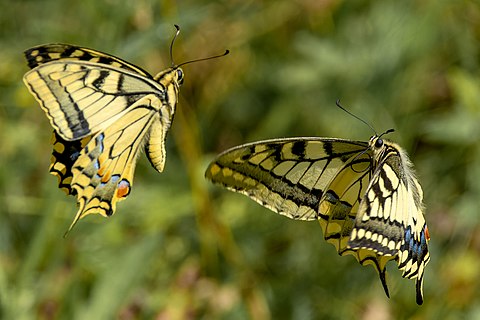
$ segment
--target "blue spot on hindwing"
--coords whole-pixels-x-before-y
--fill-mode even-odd
[[[103,142],[104,138],[104,134],[102,133],[100,133],[96,138],[96,144],[99,149],[100,152],[103,152],[104,148]]]

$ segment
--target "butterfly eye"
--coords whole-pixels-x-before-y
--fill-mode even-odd
[[[177,81],[179,85],[182,85],[183,84],[184,76],[183,71],[181,69],[177,69],[177,79],[178,77]]]
[[[380,148],[382,147],[384,143],[382,139],[380,139],[380,138],[376,140],[375,145],[376,148]]]

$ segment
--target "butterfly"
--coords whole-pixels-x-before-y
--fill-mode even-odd
[[[31,70],[24,75],[24,83],[46,114],[54,131],[52,140],[53,149],[50,172],[59,177],[59,187],[67,193],[77,197],[78,211],[67,233],[71,230],[78,220],[90,214],[99,214],[106,217],[115,214],[116,203],[124,199],[130,194],[137,158],[143,147],[152,166],[159,172],[163,171],[166,157],[165,140],[173,119],[178,99],[179,88],[183,82],[184,74],[179,65],[174,65],[152,76],[141,68],[114,56],[92,49],[66,44],[47,44],[31,48],[25,51],[25,57]],[[172,45],[180,30],[176,25],[177,31],[172,41]]]
[[[230,190],[246,195],[266,208],[295,220],[319,220],[325,240],[334,245],[340,255],[353,255],[361,265],[372,265],[378,273],[387,297],[389,293],[386,281],[386,265],[389,260],[396,260],[404,278],[416,279],[416,303],[423,304],[423,282],[424,270],[430,259],[428,248],[429,234],[424,215],[423,192],[413,170],[413,166],[406,153],[400,146],[375,134],[368,142],[331,138],[309,137],[274,139],[245,144],[225,151],[211,162],[205,173],[207,179]]]

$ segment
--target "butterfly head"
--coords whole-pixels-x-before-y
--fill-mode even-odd
[[[384,152],[386,143],[386,140],[382,139],[382,135],[383,136],[394,131],[394,129],[390,129],[379,135],[376,134],[371,137],[369,141],[369,147],[374,153],[374,154],[378,155]]]
[[[174,36],[170,45],[170,53],[171,67],[161,72],[154,77],[155,80],[164,85],[169,83],[174,84],[178,87],[183,84],[184,74],[183,70],[180,68],[181,66],[195,62],[203,61],[212,59],[227,55],[230,51],[226,49],[225,53],[205,58],[202,58],[188,61],[178,64],[175,63],[173,57],[173,47],[176,39],[180,31],[180,27],[178,25],[174,25],[176,29],[176,32]],[[162,81],[162,78],[166,80]]]
[[[164,70],[155,75],[154,79],[161,84],[166,88],[167,88],[171,85],[173,85],[177,88],[181,86],[183,84],[184,78],[184,74],[183,70],[179,67],[171,67],[169,68]]]
[[[160,97],[164,106],[169,108],[171,116],[175,111],[176,105],[178,101],[178,97],[179,87],[183,84],[184,74],[182,69],[178,67],[171,67],[162,71],[155,76],[154,79],[156,81],[164,88],[163,96]]]

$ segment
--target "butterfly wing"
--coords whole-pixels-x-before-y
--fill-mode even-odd
[[[40,65],[25,74],[24,81],[27,86],[47,115],[53,128],[63,139],[68,141],[80,139],[84,137],[98,132],[106,128],[119,118],[130,106],[144,96],[150,93],[158,95],[160,99],[164,98],[164,89],[160,84],[143,76],[110,66],[84,61],[59,60]]]
[[[141,68],[117,57],[93,49],[67,44],[56,43],[58,44],[49,44],[37,46],[27,49],[24,53],[29,67],[33,69],[41,65],[52,61],[61,60],[69,60],[86,61],[123,69],[140,75],[147,78],[152,78],[150,74]]]
[[[77,214],[69,230],[73,227],[78,220],[89,214],[96,213],[106,216],[110,216],[115,212],[116,202],[125,199],[130,192],[133,182],[133,175],[139,151],[147,138],[153,122],[159,121],[159,111],[163,104],[153,95],[148,95],[132,105],[128,113],[124,115],[105,130],[94,136],[80,153],[71,170],[73,176],[70,187],[75,190],[79,207]]]
[[[74,195],[76,191],[71,188],[71,182],[73,175],[71,170],[73,165],[78,158],[82,149],[84,148],[91,139],[91,135],[79,140],[69,141],[65,140],[54,131],[51,140],[53,148],[50,167],[49,169],[50,173],[58,177],[58,182],[59,188],[63,190],[68,195]]]
[[[378,273],[383,287],[387,296],[389,297],[389,293],[386,281],[386,263],[395,257],[385,256],[367,247],[350,247],[351,234],[358,218],[358,213],[362,205],[362,199],[368,188],[372,175],[372,154],[368,148],[367,144],[363,143],[364,150],[357,150],[356,154],[344,160],[339,164],[338,168],[326,185],[325,190],[321,199],[318,211],[320,217],[319,221],[326,241],[334,245],[337,251],[341,255],[353,255],[362,266],[371,265]]]
[[[275,139],[248,144],[228,150],[220,155],[211,163],[206,172],[206,178],[229,189],[246,195],[262,205],[278,213],[297,220],[315,220],[322,216],[318,212],[321,199],[329,182],[333,178],[348,159],[367,147],[366,143],[334,139],[309,138]]]
[[[374,152],[376,166],[372,179],[362,200],[349,243],[349,247],[354,250],[369,249],[385,257],[397,260],[399,269],[403,272],[402,276],[409,279],[417,279],[417,304],[423,304],[423,275],[425,267],[430,258],[427,243],[429,236],[424,216],[422,203],[423,193],[413,171],[412,165],[405,152],[397,145],[391,142],[385,142],[385,146],[380,150]]]

